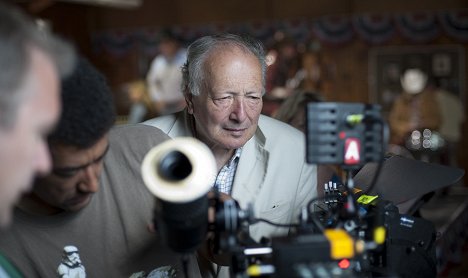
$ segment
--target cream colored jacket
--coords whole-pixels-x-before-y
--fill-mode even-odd
[[[274,222],[283,224],[296,222],[302,207],[306,206],[307,202],[316,196],[317,176],[316,166],[307,164],[305,160],[305,137],[300,131],[286,124],[261,114],[256,134],[244,145],[234,180],[231,196],[240,203],[241,208],[246,208],[249,203],[253,204],[256,217],[264,218]],[[178,113],[149,120],[143,124],[158,127],[172,138],[192,135],[188,122],[189,115],[184,111]],[[270,237],[274,235],[283,235],[287,233],[288,229],[275,227],[263,223],[259,223],[250,227],[251,237],[257,241],[262,237]]]

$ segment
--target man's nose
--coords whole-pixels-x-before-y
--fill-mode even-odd
[[[235,97],[231,109],[231,113],[230,118],[231,120],[235,120],[239,122],[240,122],[244,121],[246,117],[245,104],[245,98],[243,97]]]
[[[82,170],[84,171],[82,180],[79,186],[79,188],[82,192],[91,193],[96,193],[99,189],[99,176],[96,172],[93,166],[94,165],[90,165],[84,169]]]

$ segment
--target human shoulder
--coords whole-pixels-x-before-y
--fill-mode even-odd
[[[118,152],[123,153],[137,153],[144,152],[148,150],[152,147],[170,139],[164,132],[159,129],[155,127],[146,125],[138,124],[134,124],[130,125],[125,125],[117,126],[112,128],[109,134],[109,138],[110,150],[114,154]]]
[[[173,114],[158,117],[148,120],[142,123],[142,125],[145,125],[155,127],[163,131],[164,133],[169,134],[176,124],[177,121],[183,116],[181,112]]]
[[[128,125],[121,125],[113,127],[110,132],[110,140],[115,141],[122,141],[131,143],[137,141],[142,141],[161,142],[170,138],[160,129],[154,126],[149,125],[137,124],[130,124]]]
[[[290,125],[265,115],[260,115],[259,122],[259,127],[261,131],[266,139],[266,142],[284,145],[291,145],[291,146],[299,144],[301,145],[305,144],[304,134],[300,131]]]
[[[176,63],[182,65],[186,62],[187,58],[187,50],[184,48],[182,48],[177,51],[175,58]]]
[[[151,68],[154,68],[159,67],[164,64],[166,63],[165,59],[163,55],[157,55],[153,60],[151,63]]]

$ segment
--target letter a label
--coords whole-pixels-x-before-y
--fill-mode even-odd
[[[344,160],[345,164],[358,164],[360,161],[360,141],[356,138],[347,138],[345,142],[345,155]]]

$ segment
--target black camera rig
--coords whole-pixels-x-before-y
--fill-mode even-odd
[[[231,255],[231,277],[253,277],[257,276],[270,277],[435,277],[436,273],[435,243],[436,233],[432,223],[423,219],[399,213],[398,208],[390,202],[381,200],[374,196],[363,195],[359,191],[355,193],[358,213],[355,218],[349,218],[346,206],[347,200],[347,191],[343,185],[328,192],[322,200],[313,200],[308,208],[300,215],[298,224],[291,225],[289,236],[276,237],[256,243],[248,237],[248,227],[264,219],[255,219],[251,210],[241,210],[233,200],[218,203],[216,222],[212,223],[211,230],[217,237],[214,251]]]
[[[385,122],[380,118],[380,106],[348,103],[309,103],[306,110],[307,120],[307,162],[312,164],[338,164],[346,173],[345,184],[325,184],[324,195],[310,201],[308,205],[298,217],[298,223],[290,225],[289,236],[275,237],[257,244],[248,237],[248,227],[260,221],[275,224],[263,219],[255,219],[251,209],[241,210],[232,199],[221,203],[216,197],[211,201],[216,210],[216,219],[209,228],[215,235],[214,251],[232,255],[230,272],[233,277],[271,276],[276,277],[435,277],[436,273],[435,244],[436,232],[431,222],[408,215],[400,214],[396,206],[377,195],[368,195],[374,186],[383,163],[388,133]],[[365,163],[376,162],[378,166],[371,184],[365,191],[355,188],[353,176]]]
[[[388,135],[388,128],[380,116],[380,106],[349,103],[309,103],[306,108],[307,121],[306,146],[308,164],[337,164],[347,173],[343,184],[326,183],[323,195],[311,200],[298,216],[295,224],[277,224],[265,219],[256,218],[251,207],[242,209],[231,199],[223,201],[216,192],[210,200],[205,196],[211,185],[212,171],[206,171],[206,164],[215,165],[211,152],[193,139],[175,139],[156,147],[144,159],[142,169],[144,181],[158,200],[155,213],[155,223],[161,237],[174,251],[186,254],[198,249],[204,242],[208,233],[213,236],[208,244],[211,252],[230,256],[230,272],[233,277],[393,277],[436,277],[435,242],[436,234],[433,224],[423,219],[400,213],[393,200],[404,201],[400,196],[415,197],[441,187],[443,178],[454,182],[465,173],[459,169],[440,169],[424,168],[424,190],[417,186],[399,185],[403,178],[412,182],[422,179],[414,169],[425,163],[406,160],[401,161],[397,157],[384,158]],[[289,228],[288,236],[274,237],[256,242],[249,237],[249,228],[259,222]],[[383,171],[384,182],[379,177],[386,163],[402,165],[410,172]],[[213,212],[210,223],[206,214],[207,208]],[[355,186],[355,180],[361,173],[361,177]],[[167,184],[163,187],[159,185],[162,181]],[[199,164],[200,159],[205,161],[203,165]],[[193,193],[185,193],[184,188]],[[196,177],[197,182],[189,179]],[[399,196],[397,190],[404,193]]]

